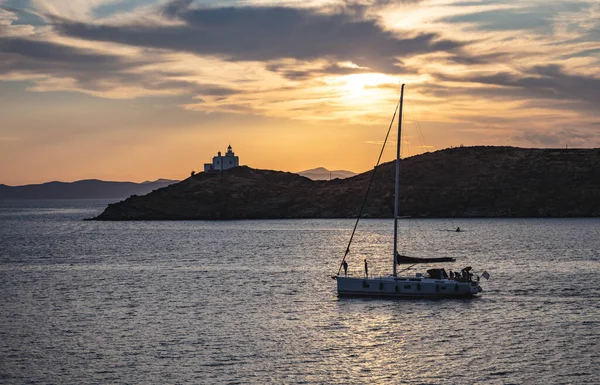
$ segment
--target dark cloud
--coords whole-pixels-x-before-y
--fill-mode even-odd
[[[295,63],[279,63],[278,62],[267,64],[266,69],[279,74],[287,79],[297,81],[309,79],[316,76],[327,75],[346,75],[370,72],[372,71],[367,68],[360,68],[343,66],[336,63],[330,63],[321,68],[301,69],[297,69],[298,65]]]
[[[600,107],[600,78],[592,76],[568,74],[560,65],[545,65],[543,66],[534,66],[526,69],[520,74],[501,72],[490,75],[471,75],[460,77],[442,74],[436,74],[437,79],[461,82],[468,82],[494,86],[502,86],[506,89],[495,88],[482,91],[491,93],[500,97],[516,97],[520,99],[537,98],[558,100],[577,101],[596,110]]]
[[[120,70],[137,64],[123,59],[119,56],[104,54],[51,42],[30,40],[23,38],[6,36],[8,37],[0,37],[0,72],[5,73],[13,71],[19,71],[23,72],[32,71],[54,72],[61,71],[75,71],[82,70],[86,72]]]
[[[333,61],[352,61],[360,66],[387,73],[398,73],[398,59],[422,53],[459,50],[463,43],[442,39],[436,33],[425,33],[401,37],[385,29],[374,19],[361,19],[352,14],[341,11],[337,13],[320,13],[313,9],[300,9],[280,7],[236,7],[195,9],[190,7],[190,1],[172,1],[162,8],[162,15],[184,23],[176,26],[136,25],[117,26],[113,25],[97,25],[51,17],[57,31],[68,36],[97,41],[107,41],[142,47],[148,47],[195,53],[201,55],[219,56],[232,61],[273,61],[290,58],[305,61],[324,58]]]
[[[309,79],[315,76],[315,72],[308,70],[294,70],[290,69],[286,70],[276,70],[277,67],[270,66],[269,70],[273,72],[277,72],[284,77],[289,80],[296,81],[300,81]]]
[[[200,84],[175,79],[176,77],[189,75],[188,73],[173,71],[155,71],[151,73],[137,71],[142,66],[159,62],[153,59],[131,59],[116,55],[100,53],[90,50],[68,46],[47,41],[39,41],[16,37],[0,37],[0,74],[20,73],[36,75],[43,74],[57,77],[74,79],[78,87],[91,91],[110,91],[115,85],[142,88],[153,91],[162,90],[174,90],[185,93],[209,96],[226,96],[238,93],[240,91],[211,84]]]
[[[561,56],[560,58],[564,60],[572,58],[587,57],[593,56],[595,55],[599,57],[600,57],[600,48],[596,48],[592,49],[589,49],[581,50],[567,54]]]
[[[574,31],[578,31],[577,37],[570,39],[562,41],[561,44],[565,45],[569,44],[592,43],[597,43],[600,39],[600,21],[596,20],[595,22],[595,26],[591,26],[586,28],[582,28],[580,24],[576,23],[570,23],[566,26],[567,30]]]
[[[452,63],[458,64],[469,65],[476,65],[503,62],[512,55],[506,52],[498,52],[478,55],[470,54],[463,52],[458,53],[460,54],[453,54],[449,56],[447,60]]]

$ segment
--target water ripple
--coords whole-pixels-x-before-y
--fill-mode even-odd
[[[353,224],[350,220],[101,223],[80,221],[102,208],[102,204],[63,202],[56,206],[23,208],[0,206],[0,382],[9,384],[32,383],[79,383],[338,384],[391,383],[414,384],[449,384],[600,383],[600,303],[600,286],[592,285],[600,268],[600,221],[595,219],[551,220],[465,220],[459,226],[470,231],[458,234],[438,230],[449,224],[440,220],[406,221],[401,228],[401,247],[407,254],[457,256],[462,263],[453,265],[454,271],[466,265],[491,272],[492,280],[484,282],[483,297],[473,300],[410,301],[337,298],[331,274],[335,272]],[[390,220],[368,220],[361,224],[349,263],[352,274],[361,274],[362,258],[368,258],[375,273],[389,273],[391,247]]]

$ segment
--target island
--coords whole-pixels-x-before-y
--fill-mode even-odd
[[[470,217],[600,217],[600,149],[529,149],[510,147],[478,146],[474,147],[458,147],[412,156],[401,161],[400,215],[419,218]],[[238,219],[327,218],[348,218],[357,216],[373,173],[375,177],[364,207],[362,216],[373,218],[392,218],[393,205],[395,162],[387,162],[374,169],[350,178],[325,181],[314,181],[294,173],[269,170],[260,170],[242,166],[218,172],[198,173],[182,181],[141,196],[132,196],[120,202],[109,205],[95,220],[215,220]]]

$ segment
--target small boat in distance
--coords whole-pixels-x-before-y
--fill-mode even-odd
[[[430,263],[455,262],[454,258],[445,257],[435,258],[418,258],[399,255],[397,250],[398,228],[399,202],[400,158],[402,122],[402,111],[404,91],[404,83],[401,88],[401,92],[398,111],[398,129],[396,159],[394,217],[393,272],[391,276],[369,277],[367,259],[364,260],[365,270],[364,277],[348,276],[346,258],[350,250],[350,246],[364,207],[365,197],[347,248],[337,273],[333,278],[337,280],[337,291],[339,296],[361,296],[427,298],[472,297],[483,291],[479,283],[479,276],[474,276],[471,266],[466,267],[459,272],[447,274],[444,268],[429,268],[426,274],[417,273],[413,276],[397,276],[397,265],[410,265]],[[377,166],[374,171],[366,194],[368,194],[376,172]],[[489,274],[485,271],[482,276],[488,280]],[[340,274],[343,267],[344,275]],[[459,227],[455,231],[460,232]],[[381,158],[381,153],[377,164]],[[391,123],[388,134],[391,128]]]

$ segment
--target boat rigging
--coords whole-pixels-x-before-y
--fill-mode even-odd
[[[337,290],[339,296],[364,296],[397,297],[435,298],[444,297],[472,297],[483,291],[479,283],[479,277],[474,275],[470,266],[462,269],[460,273],[447,272],[442,268],[434,268],[428,269],[426,274],[418,273],[414,276],[398,276],[397,266],[407,264],[413,266],[417,264],[455,262],[454,258],[447,257],[427,258],[419,258],[400,255],[397,247],[398,233],[400,165],[402,124],[402,114],[405,84],[402,84],[400,98],[395,110],[364,198],[356,221],[337,274],[333,278],[337,280]],[[350,247],[355,234],[379,165],[383,152],[397,113],[398,113],[398,130],[396,154],[394,209],[394,236],[392,265],[393,263],[392,275],[379,277],[369,277],[367,262],[365,258],[365,278],[349,276],[347,272],[347,265],[346,258],[350,251]],[[489,274],[485,271],[482,276],[488,280]],[[344,267],[344,276],[339,274]]]

